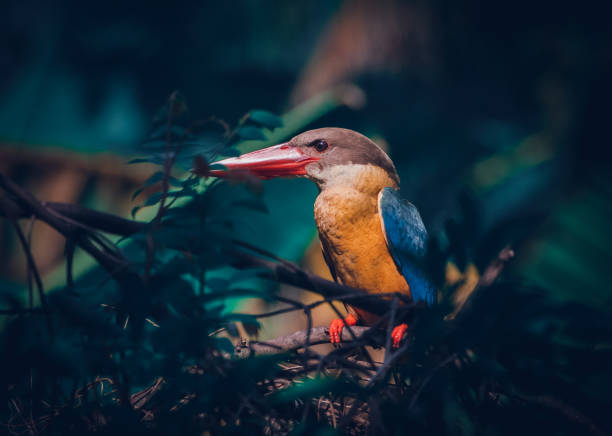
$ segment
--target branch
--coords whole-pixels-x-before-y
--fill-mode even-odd
[[[235,266],[239,268],[261,268],[268,271],[268,276],[276,281],[306,289],[320,294],[326,297],[334,297],[343,294],[355,292],[366,295],[371,295],[363,290],[353,288],[329,281],[304,271],[287,261],[283,261],[278,264],[246,253],[242,251],[234,251],[235,257]],[[130,220],[111,214],[95,211],[78,205],[52,202],[41,202],[43,206],[69,218],[101,231],[123,236],[128,236],[144,230],[149,224],[145,222]],[[496,259],[485,269],[476,288],[466,302],[460,313],[466,311],[480,289],[488,287],[496,280],[503,270],[505,265],[514,255],[513,250],[508,246],[501,250]],[[374,308],[374,304],[368,304],[374,313],[383,313],[391,306],[387,301],[383,300],[379,308]],[[10,214],[22,218],[29,218],[31,215],[28,210],[18,209]],[[236,240],[235,244],[244,248],[253,248]],[[0,186],[8,179],[0,173]],[[360,303],[355,301],[349,303],[361,308]],[[3,212],[0,207],[0,215]]]
[[[298,331],[289,335],[279,337],[266,341],[249,341],[242,339],[240,344],[236,345],[234,353],[237,358],[245,358],[257,355],[276,354],[293,351],[306,347],[306,345],[313,345],[325,343],[329,343],[330,339],[328,327],[318,327],[307,330]],[[370,327],[358,326],[354,326],[352,329],[357,338],[360,339],[373,328]],[[347,342],[353,341],[348,329],[343,329],[341,340]]]
[[[515,254],[510,246],[505,246],[498,254],[498,255],[487,267],[483,273],[477,285],[477,289],[490,286],[494,283],[503,270],[507,262],[513,258]]]
[[[11,215],[20,218],[29,218],[34,215],[67,237],[76,235],[74,225],[60,219],[63,217],[100,231],[124,236],[128,236],[144,230],[150,225],[146,222],[130,220],[111,214],[95,211],[78,205],[52,202],[39,202],[30,194],[22,190],[4,175],[0,173],[0,186],[17,200],[12,202],[8,198],[1,204],[0,213],[6,214],[2,209],[8,207],[7,202],[11,202]],[[389,310],[390,302],[375,294],[327,280],[303,270],[289,261],[273,262],[233,248],[230,252],[233,258],[233,266],[239,268],[258,268],[266,271],[261,276],[275,281],[309,290],[328,298],[342,298],[343,302],[379,315],[383,314]],[[117,259],[111,259],[103,252],[99,250],[84,237],[76,242],[80,246],[114,274],[127,265],[118,265]],[[403,295],[397,295],[405,304],[401,306],[401,311],[412,307],[410,301]],[[236,240],[235,245],[245,248],[245,244]],[[346,297],[346,294],[357,294],[352,297]]]
[[[145,222],[131,220],[107,213],[97,211],[74,204],[61,203],[55,202],[41,202],[44,206],[66,217],[82,223],[103,232],[124,236],[128,236],[139,232],[145,229],[149,224]]]
[[[71,239],[77,245],[93,257],[112,276],[116,279],[126,279],[126,283],[135,278],[134,273],[128,270],[129,261],[97,247],[90,239],[99,240],[98,235],[80,226],[73,220],[47,207],[30,193],[21,188],[0,172],[0,186],[9,196],[0,197],[0,204],[3,214],[8,217],[33,216],[43,221],[60,233],[67,239]]]
[[[381,316],[389,310],[391,301],[382,298],[378,295],[365,290],[351,287],[327,280],[323,278],[293,266],[289,266],[285,263],[276,263],[234,249],[231,253],[234,258],[232,265],[237,268],[256,268],[266,270],[261,276],[278,282],[309,290],[328,298],[342,297],[342,302]],[[412,309],[416,306],[408,300],[405,295],[397,294],[399,298],[404,300],[405,304],[400,309]],[[354,294],[348,297],[347,294]]]
[[[48,304],[40,275],[31,251],[30,246],[26,238],[16,220],[12,220],[13,226],[22,246],[28,265],[28,271],[32,273],[37,287],[39,298],[46,320],[49,332],[53,333],[52,323],[50,317]]]

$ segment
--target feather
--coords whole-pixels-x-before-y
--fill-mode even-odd
[[[435,292],[434,288],[419,265],[426,253],[428,235],[419,213],[415,206],[409,202],[400,198],[395,189],[387,187],[378,194],[378,211],[384,236],[390,253],[409,286],[414,301],[425,301],[429,304],[433,304]]]

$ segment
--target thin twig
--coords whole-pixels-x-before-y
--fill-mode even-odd
[[[390,320],[387,327],[387,335],[385,343],[385,354],[384,361],[387,361],[390,353],[391,347],[391,334],[394,327],[398,303],[397,295],[394,295],[392,302]]]
[[[67,239],[65,245],[65,251],[64,249],[66,260],[66,282],[68,287],[72,289],[74,288],[73,271],[72,272],[73,267],[73,263],[75,248],[74,243],[70,240]]]
[[[41,278],[26,238],[21,229],[16,221],[11,220],[26,257],[29,268],[34,278],[43,312],[44,312],[49,332],[53,337],[53,329],[50,316],[48,304],[45,294]]]
[[[7,177],[0,172],[0,187],[13,197],[14,202],[4,198],[3,207],[5,215],[9,207],[19,210],[21,208],[27,216],[34,214],[37,218],[43,221],[67,238],[72,238],[76,244],[89,254],[116,279],[123,277],[131,279],[131,275],[126,269],[129,263],[126,258],[118,258],[96,247],[88,238],[88,233],[82,229],[76,229],[73,224],[65,221],[61,216],[51,212],[39,201],[30,193],[22,189]]]
[[[33,286],[32,273],[29,262],[27,264],[27,278],[28,288],[29,306],[31,310],[34,306],[33,305]],[[29,220],[28,224],[27,233],[27,243],[31,248],[33,228],[35,221],[35,217],[36,216],[32,215]]]
[[[403,355],[411,346],[409,342],[406,342],[388,356],[385,356],[385,360],[381,366],[377,370],[375,374],[371,377],[366,386],[371,386],[380,378],[385,375],[388,370],[390,369],[397,359]]]
[[[274,260],[295,271],[300,271],[300,268],[294,263],[275,255],[269,251],[265,250],[253,245],[246,242],[235,239],[231,239],[231,242],[240,247],[246,248],[250,250]]]
[[[390,305],[390,301],[379,298],[365,299],[361,296],[369,296],[373,295],[364,290],[351,287],[327,280],[303,270],[296,271],[286,267],[282,264],[269,261],[242,251],[232,251],[233,258],[232,265],[238,268],[257,268],[266,271],[260,276],[282,283],[310,290],[326,297],[333,299],[348,293],[352,293],[360,296],[343,298],[343,302],[352,306],[357,307],[378,315],[382,315],[388,311]],[[407,306],[406,309],[412,309]]]
[[[233,265],[240,268],[259,268],[268,272],[266,276],[282,283],[288,284],[318,293],[331,300],[341,298],[346,303],[379,315],[385,313],[389,308],[390,302],[381,298],[372,297],[368,302],[360,296],[373,296],[363,290],[347,286],[324,279],[298,268],[289,261],[283,260],[278,263],[272,262],[244,252],[235,250],[230,253],[234,256]],[[60,214],[53,214],[53,220],[48,214],[33,206],[32,202],[36,201],[33,197],[29,197],[7,178],[0,173],[0,187],[4,187],[10,193],[17,196],[20,202],[17,206],[25,206],[25,209],[16,209],[20,217],[26,217],[32,214],[44,221],[66,236],[70,236],[72,232],[59,222],[62,216],[77,220],[92,228],[102,231],[124,236],[128,236],[145,230],[150,224],[126,219],[114,215],[96,211],[77,205],[47,202],[39,204],[41,209],[50,210]],[[103,254],[93,246],[89,246],[84,250],[100,261],[101,265],[111,269],[114,275],[124,268],[125,264],[120,263],[121,259],[113,258],[107,253]],[[405,301],[401,309],[409,309],[410,305],[400,294],[399,298]]]

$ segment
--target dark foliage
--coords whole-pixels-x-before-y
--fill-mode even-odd
[[[8,386],[1,401],[9,406],[0,414],[3,431],[15,434],[82,434],[93,431],[107,434],[300,433],[331,432],[387,434],[515,434],[519,432],[550,434],[604,434],[612,430],[610,415],[612,321],[598,310],[574,304],[552,303],[542,291],[497,279],[510,253],[507,249],[483,261],[482,279],[458,315],[450,319],[452,288],[443,288],[442,267],[449,257],[461,265],[469,261],[467,230],[456,223],[448,225],[448,249],[433,245],[427,269],[440,286],[441,302],[430,307],[402,302],[399,296],[369,299],[358,291],[315,278],[283,259],[266,260],[253,254],[232,237],[234,227],[251,212],[266,211],[259,198],[260,187],[252,180],[221,182],[205,178],[211,160],[219,154],[232,155],[237,140],[263,138],[267,130],[280,126],[280,118],[259,110],[245,116],[234,130],[218,120],[192,121],[182,98],[175,92],[156,116],[150,136],[140,149],[143,157],[132,162],[152,162],[161,166],[142,187],[149,195],[133,214],[143,207],[158,208],[151,222],[130,221],[68,205],[43,204],[2,175],[1,213],[22,234],[16,220],[32,216],[49,224],[65,236],[67,260],[77,248],[95,257],[99,267],[73,281],[69,261],[65,288],[45,296],[33,260],[28,267],[40,296],[40,306],[26,305],[9,289],[2,289],[2,314],[9,318],[2,337],[2,384]],[[356,336],[326,356],[313,351],[314,331],[307,331],[303,342],[265,354],[236,359],[234,344],[221,333],[237,337],[237,321],[253,333],[262,317],[231,312],[224,307],[227,298],[247,296],[288,303],[287,311],[303,312],[309,320],[312,307],[335,299],[375,309],[383,314],[379,325],[353,332]],[[308,306],[276,294],[274,282],[292,283],[322,294],[322,300]],[[388,349],[388,326],[404,319],[411,321],[410,331],[399,350]],[[195,158],[195,174],[175,179],[173,167],[191,168]],[[369,347],[386,348],[384,362],[374,362]],[[122,241],[112,242],[104,233],[123,235]],[[27,256],[31,259],[27,237],[20,239]]]

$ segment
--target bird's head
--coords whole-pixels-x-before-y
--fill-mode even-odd
[[[228,170],[211,170],[211,176],[223,177],[234,171],[247,171],[259,178],[266,179],[277,177],[305,177],[315,182],[321,189],[338,184],[353,184],[362,183],[366,175],[377,174],[389,180],[396,188],[399,183],[398,175],[391,160],[383,150],[368,138],[353,130],[338,128],[322,128],[308,131],[296,136],[287,142],[245,154],[235,158],[225,159],[214,163],[224,165]]]

